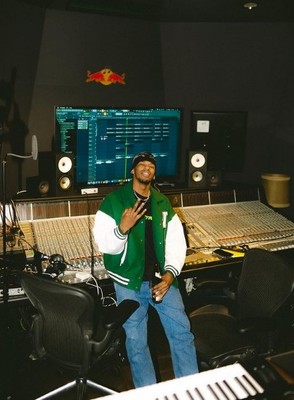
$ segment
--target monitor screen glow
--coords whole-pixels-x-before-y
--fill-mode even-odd
[[[176,181],[179,171],[179,163],[182,121],[182,110],[178,108],[113,108],[91,107],[72,107],[56,106],[54,111],[55,127],[55,148],[57,152],[73,153],[75,162],[75,183],[77,187],[116,184],[120,184],[128,181],[132,178],[130,173],[132,159],[135,154],[142,151],[149,151],[155,156],[157,164],[156,177],[158,181]]]

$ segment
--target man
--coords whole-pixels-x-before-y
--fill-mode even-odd
[[[180,274],[186,254],[186,243],[182,225],[177,215],[171,206],[168,198],[153,188],[151,184],[155,178],[156,161],[153,155],[147,152],[141,152],[133,157],[131,173],[133,177],[132,181],[107,195],[96,214],[93,232],[95,240],[100,250],[104,255],[104,264],[114,282],[118,303],[125,299],[132,299],[138,301],[140,306],[124,325],[126,336],[126,348],[135,387],[139,387],[156,383],[156,376],[147,342],[147,324],[149,303],[153,306],[157,311],[169,342],[175,378],[198,372],[198,367],[193,335],[190,331],[190,323],[185,312],[176,277]],[[156,268],[160,270],[161,282],[150,287]],[[154,303],[154,297],[163,300]]]

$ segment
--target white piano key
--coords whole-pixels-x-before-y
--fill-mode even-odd
[[[249,393],[263,393],[263,389],[239,363],[223,367],[180,378],[171,380],[152,385],[123,392],[109,396],[105,396],[98,399],[117,400],[207,400],[235,400],[250,399]]]
[[[191,400],[205,400],[201,393],[200,392],[198,388],[194,388],[193,396],[191,396]],[[190,391],[189,392],[190,394]]]
[[[246,394],[246,397],[249,397],[249,395],[254,396],[257,394],[256,390],[242,378],[242,376],[235,378],[238,383],[244,390]]]
[[[244,376],[242,376],[237,378],[251,396],[255,396],[258,393],[254,386],[247,380],[246,380]]]
[[[208,384],[207,383],[204,385],[197,385],[197,388],[201,396],[200,395],[201,400],[218,400],[214,395],[210,389]]]
[[[256,389],[257,392],[261,394],[261,393],[265,392],[264,391],[260,384],[248,373],[247,372],[244,376],[244,378],[250,382],[252,386]]]
[[[226,382],[230,388],[236,395],[238,400],[244,399],[248,398],[248,393],[244,388],[239,382],[236,378],[236,376],[233,376],[235,377],[226,380]]]
[[[237,398],[227,386],[223,381],[219,382],[218,383],[226,395],[228,400],[237,400]]]
[[[230,400],[226,394],[221,388],[218,384],[218,382],[214,382],[216,383],[212,383],[208,386],[212,389],[211,390],[215,395],[215,399],[220,400]]]

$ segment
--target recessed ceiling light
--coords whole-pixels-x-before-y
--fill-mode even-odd
[[[250,10],[258,6],[257,2],[253,1],[247,1],[249,2],[245,2],[243,5],[243,7],[244,7]]]

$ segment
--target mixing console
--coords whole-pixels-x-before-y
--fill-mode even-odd
[[[180,207],[175,209],[186,229],[189,246],[186,258],[186,267],[205,265],[220,262],[220,257],[212,252],[217,248],[225,248],[231,253],[230,258],[243,257],[245,248],[259,247],[272,251],[284,250],[294,248],[294,223],[259,201],[245,201],[240,202]],[[35,250],[49,256],[55,254],[61,254],[67,264],[68,279],[73,279],[72,272],[91,272],[94,267],[96,279],[104,279],[108,277],[103,261],[103,256],[99,251],[92,237],[92,229],[95,215],[84,215],[41,219],[18,222],[22,232],[14,236],[12,241],[9,236],[8,251],[25,251],[27,259],[33,258]],[[0,253],[2,244],[0,242]]]
[[[245,202],[200,206],[184,207],[175,209],[186,228],[190,248],[197,250],[212,250],[217,247],[236,248],[244,246],[250,247],[258,247],[273,251],[294,248],[294,223],[273,210],[262,203],[258,201],[249,201]]]
[[[104,267],[103,258],[92,238],[92,229],[94,220],[94,216],[80,216],[74,217],[55,218],[43,220],[29,221],[23,221],[19,223],[25,239],[23,246],[28,258],[33,254],[33,248],[49,256],[53,254],[61,254],[64,258],[68,266],[67,269],[71,271],[79,271],[90,272],[93,264],[95,275],[98,279],[103,279],[109,277]]]

